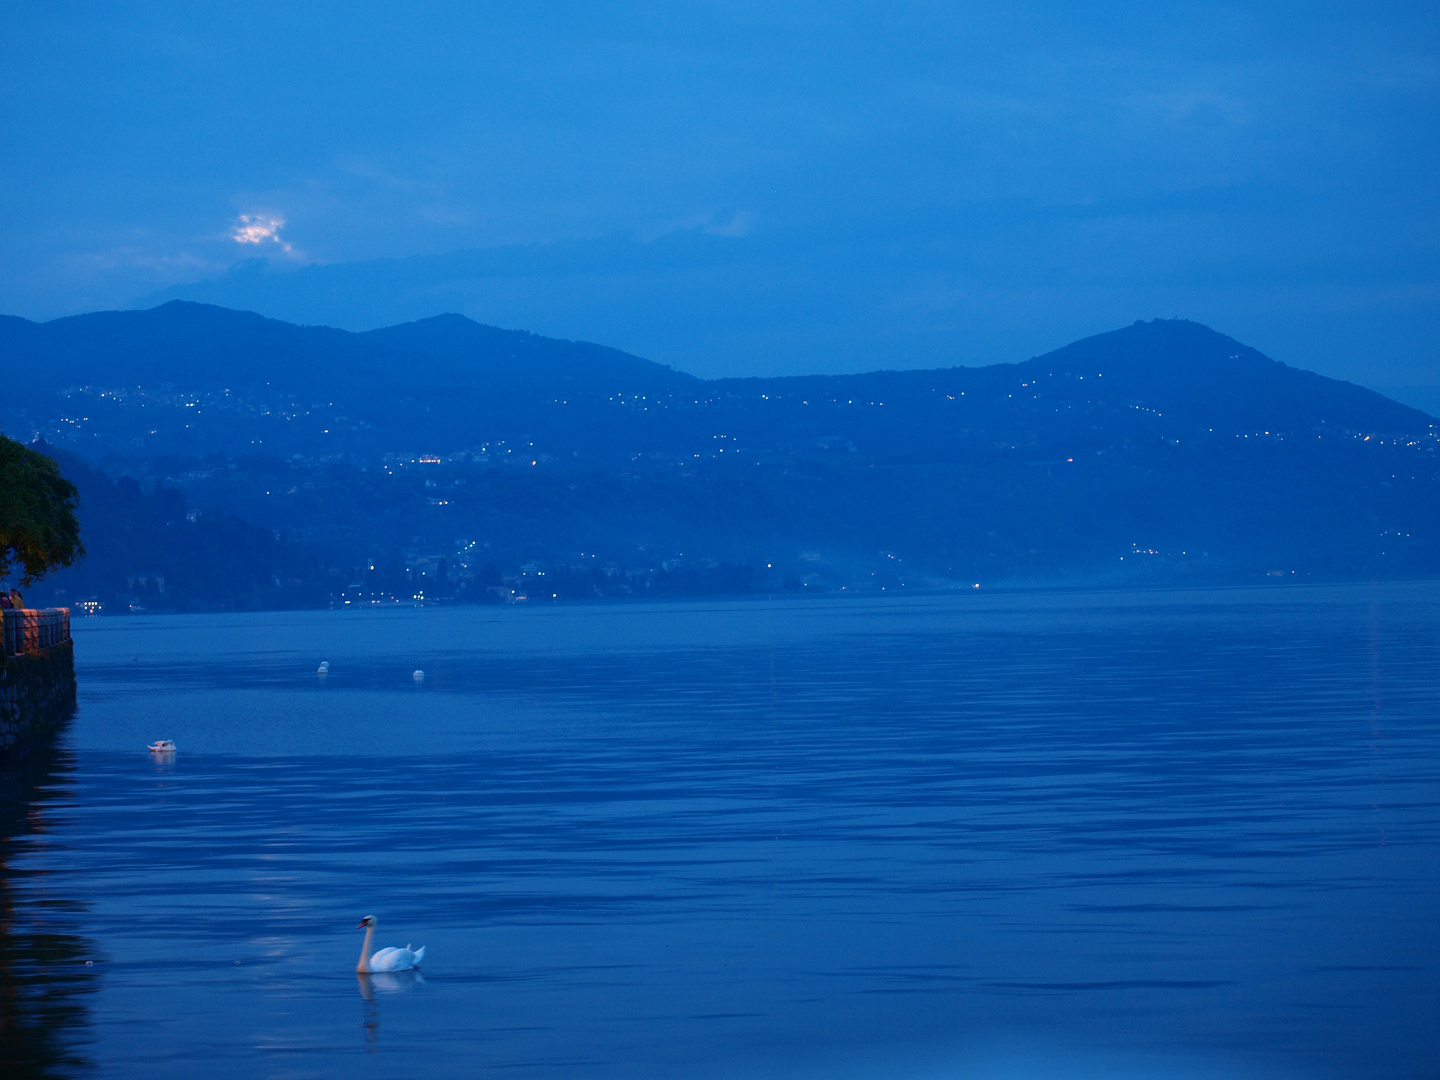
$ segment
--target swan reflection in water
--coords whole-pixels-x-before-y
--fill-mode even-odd
[[[417,969],[408,971],[380,973],[357,973],[361,996],[367,1001],[373,1001],[376,994],[389,994],[410,992],[416,985],[424,985],[425,981],[423,976]]]
[[[360,991],[363,1000],[362,1015],[362,1030],[366,1051],[379,1052],[380,1009],[375,996],[410,992],[417,985],[423,985],[425,981],[418,969],[399,972],[373,973],[356,973]]]

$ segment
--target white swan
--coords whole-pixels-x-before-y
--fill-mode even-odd
[[[147,746],[148,750],[153,753],[174,753],[176,748],[173,740],[163,739]]]
[[[424,957],[425,947],[412,951],[409,945],[404,948],[387,947],[370,955],[369,951],[377,921],[373,916],[365,916],[356,927],[367,929],[356,971],[363,974],[412,970],[418,968]]]

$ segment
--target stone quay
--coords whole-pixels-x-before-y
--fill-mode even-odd
[[[28,745],[53,733],[75,707],[76,693],[69,608],[0,610],[3,621],[3,666],[0,670],[0,758],[13,756],[24,751]]]

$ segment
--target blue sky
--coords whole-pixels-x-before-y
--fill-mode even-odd
[[[1440,403],[1440,296],[1436,196],[1440,164],[1440,17],[1418,4],[695,3],[691,4],[87,4],[62,1],[0,8],[0,181],[8,211],[0,238],[0,310],[37,319],[179,295],[356,328],[457,309],[485,322],[607,342],[705,376],[1013,361],[1140,318],[1179,315],[1208,323],[1288,362]]]

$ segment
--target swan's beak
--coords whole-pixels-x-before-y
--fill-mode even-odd
[[[367,925],[363,919],[361,922],[357,924],[357,929],[363,928]]]

